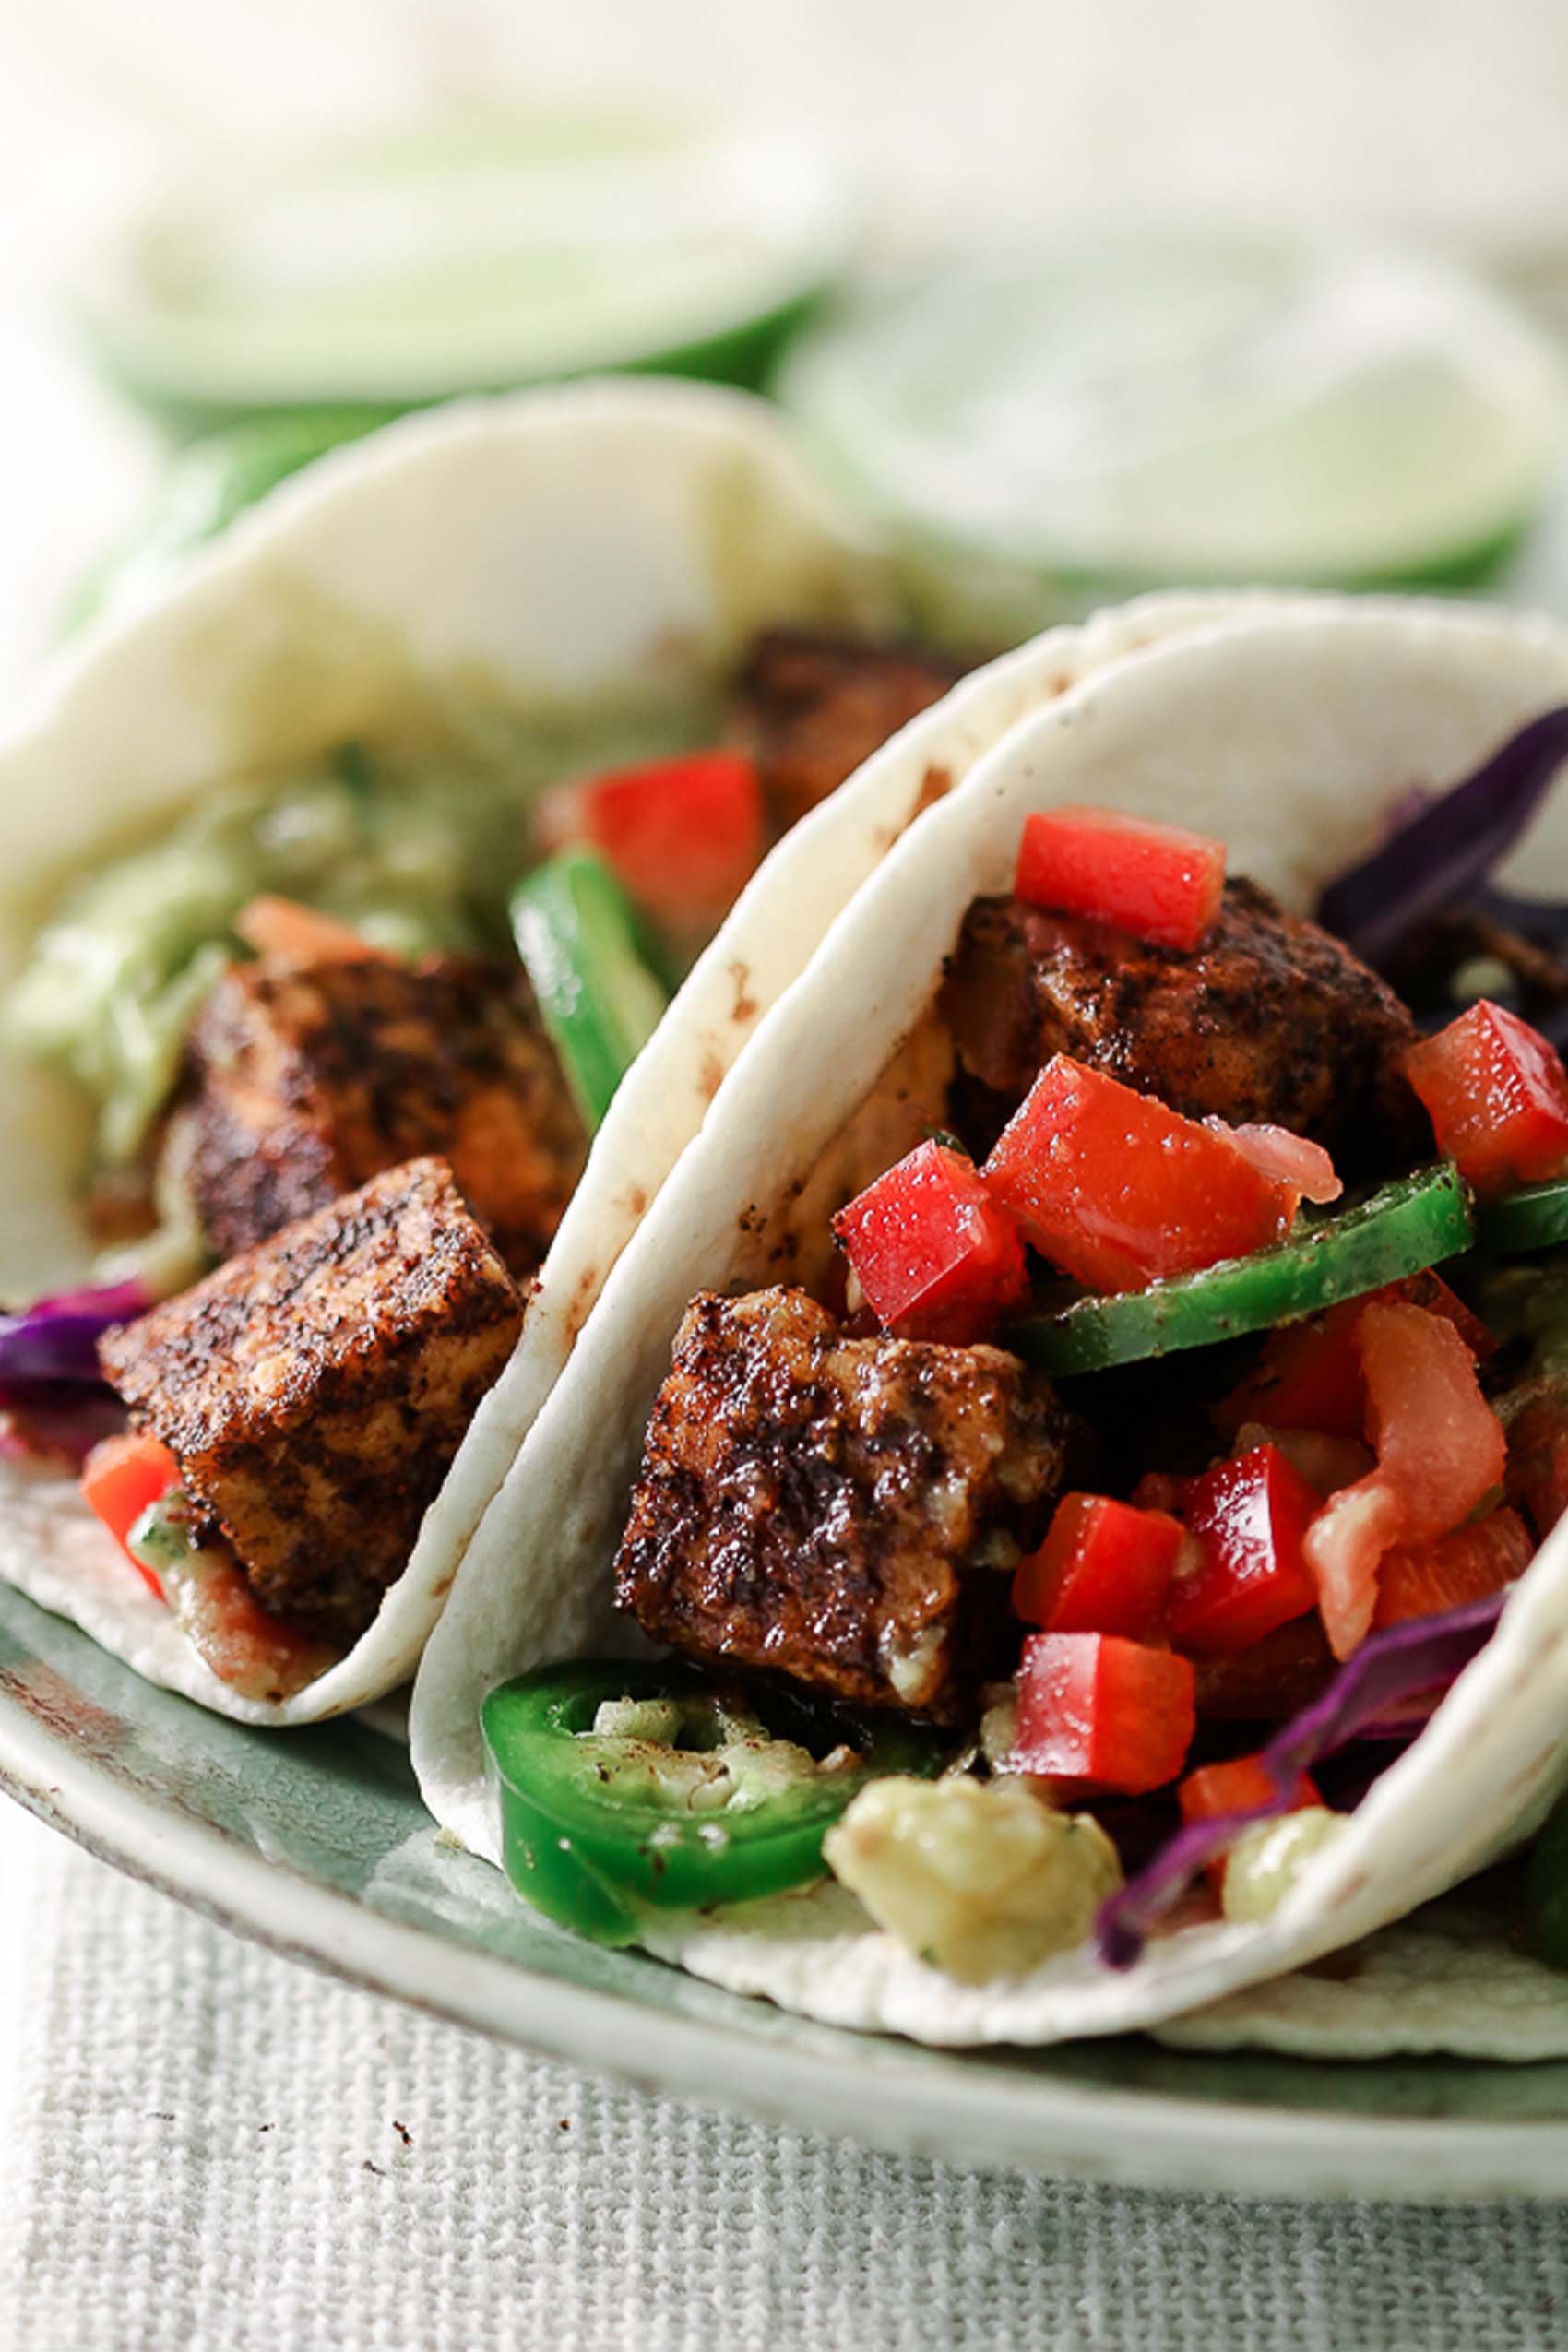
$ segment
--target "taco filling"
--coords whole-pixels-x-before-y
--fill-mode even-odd
[[[531,1287],[581,1174],[594,1130],[673,991],[774,840],[959,673],[934,653],[778,630],[753,645],[719,710],[649,723],[607,766],[552,736],[445,762],[349,745],[314,772],[217,790],[158,840],[77,881],[42,923],[4,1010],[9,1034],[31,1058],[66,1074],[91,1110],[94,1135],[83,1216],[103,1251],[93,1286],[0,1318],[0,1443],[12,1456],[84,1462],[83,1493],[213,1671],[242,1696],[277,1699],[303,1687],[355,1645],[399,1574],[478,1407],[517,1347]]]
[[[1124,1966],[1166,1920],[1263,1918],[1478,1649],[1568,1498],[1568,1075],[1549,1039],[1452,961],[1413,1005],[1347,941],[1228,868],[1221,842],[1108,810],[1078,806],[1027,818],[1012,890],[968,905],[931,1009],[805,1188],[766,1219],[773,1281],[691,1300],[652,1412],[614,1565],[617,1606],[680,1662],[637,1669],[638,1739],[663,1751],[630,1801],[615,1728],[625,1669],[543,1669],[492,1692],[482,1712],[510,1872],[522,1893],[584,1931],[625,1938],[651,1906],[708,1907],[835,1874],[879,1925],[950,1976],[976,1983],[1019,1973],[1095,1934],[1107,1963]],[[807,1757],[784,1788],[689,1782],[693,1696],[711,1690],[757,1722],[786,1703]],[[720,1869],[732,1839],[802,1807],[816,1833],[781,1845],[766,1877]],[[536,1731],[561,1672],[593,1681],[598,1715]],[[891,1723],[923,1742],[916,1767],[876,1760]],[[539,1863],[544,1821],[576,1868]],[[592,1769],[571,1774],[569,1734],[592,1746]]]

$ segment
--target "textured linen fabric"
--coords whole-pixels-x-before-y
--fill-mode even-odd
[[[1302,2207],[1101,2190],[902,2159],[651,2098],[521,2055],[271,1957],[108,1871],[7,1807],[0,1814],[0,2345],[7,2352],[505,2352],[553,2345],[579,2352],[783,2352],[852,2345],[897,2352],[1515,2352],[1568,2341],[1568,2229],[1562,2207]]]

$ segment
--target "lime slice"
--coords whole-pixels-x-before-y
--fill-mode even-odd
[[[244,154],[172,189],[130,220],[77,284],[77,308],[108,370],[148,406],[186,432],[268,410],[349,402],[405,408],[453,395],[607,369],[653,367],[750,380],[775,353],[778,337],[837,271],[847,225],[840,194],[815,153],[763,130],[625,115],[565,120],[485,113],[299,148]]]
[[[903,275],[847,298],[785,360],[778,389],[847,473],[914,546],[996,565],[1021,580],[1342,582],[1457,576],[1504,548],[1542,502],[1560,454],[1563,386],[1551,350],[1508,303],[1461,271],[1431,261],[1312,241],[1164,237],[1111,239]]]
[[[322,410],[285,411],[212,434],[177,454],[165,473],[156,499],[143,518],[76,588],[61,623],[67,632],[112,606],[118,610],[152,591],[184,555],[220,534],[243,512],[284,480],[327,452],[389,421],[395,410],[345,406]]]

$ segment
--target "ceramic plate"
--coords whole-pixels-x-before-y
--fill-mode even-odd
[[[143,1682],[77,1633],[12,1593],[0,1591],[0,1781],[24,1804],[107,1859],[278,1951],[506,2039],[665,2091],[910,2152],[1128,2184],[1303,2197],[1461,2198],[1568,2195],[1568,2063],[1521,2067],[1437,2061],[1345,2065],[1177,2054],[1136,2037],[1048,2051],[949,2054],[819,2027],[710,1988],[643,1956],[585,1946],[528,1914],[489,1868],[442,1844],[421,1807],[398,1739],[359,1718],[286,1735],[250,1731]]]

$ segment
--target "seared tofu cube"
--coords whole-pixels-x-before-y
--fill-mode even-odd
[[[187,1105],[180,1115],[178,1147],[205,1240],[220,1258],[245,1249],[387,1169],[429,1153],[442,1156],[514,1273],[522,1277],[539,1265],[580,1173],[588,1142],[523,972],[500,961],[437,956],[411,965],[369,956],[296,968],[265,960],[232,968],[212,991],[192,1034]]]
[[[1050,1384],[998,1348],[843,1336],[833,1318],[802,1290],[777,1287],[737,1299],[701,1293],[687,1311],[649,1425],[643,1465],[617,1562],[617,1599],[652,1637],[707,1660],[780,1672],[852,1702],[944,1720],[957,1718],[988,1672],[1008,1613],[1009,1573],[1061,1478],[1064,1432]]]
[[[758,637],[739,683],[732,734],[755,757],[774,824],[781,831],[807,814],[908,721],[945,694],[963,673],[965,665],[921,647],[873,643],[805,631],[776,629]]]
[[[1063,1052],[1194,1118],[1218,1117],[1234,1124],[1268,1122],[1317,1140],[1351,1161],[1373,1136],[1397,1158],[1407,1140],[1417,1148],[1414,1099],[1401,1068],[1415,1032],[1408,1011],[1385,982],[1314,922],[1288,913],[1255,882],[1231,877],[1216,924],[1194,951],[1155,945],[1103,922],[1035,908],[1012,897],[980,897],[969,906],[938,1001],[966,1076],[989,1094],[992,1117],[961,1119],[967,1139],[986,1147],[1051,1056]]]
[[[408,1561],[424,1513],[442,1484],[476,1408],[505,1366],[523,1328],[524,1298],[466,1205],[445,1161],[426,1158],[391,1170],[227,1264],[196,1287],[104,1336],[100,1348],[104,1374],[129,1406],[134,1423],[153,1432],[176,1456],[187,1492],[229,1542],[256,1599],[284,1621],[345,1647],[362,1632]]]

